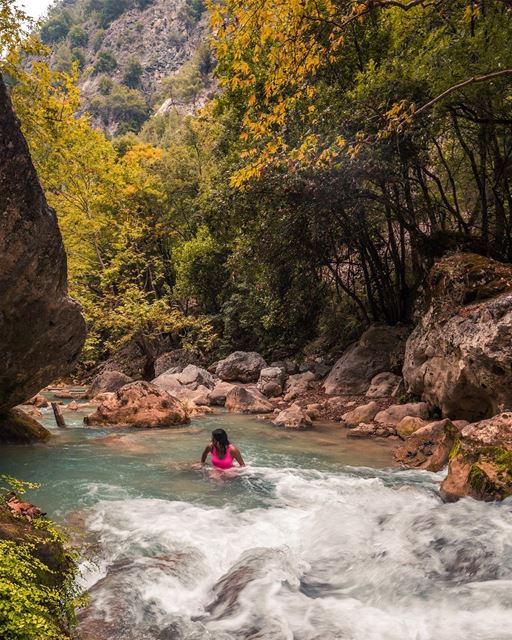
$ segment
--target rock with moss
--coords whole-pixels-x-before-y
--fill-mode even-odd
[[[450,453],[455,445],[460,433],[456,426],[448,418],[440,421],[433,422],[417,430],[401,445],[394,452],[395,459],[405,468],[417,468],[435,472],[440,471],[448,464]]]
[[[441,494],[446,501],[454,501],[467,495],[479,500],[491,501],[500,500],[512,495],[512,413],[504,413],[490,419],[467,425],[463,428],[459,439],[451,450],[448,474],[441,486]]]
[[[29,444],[48,440],[50,437],[50,432],[45,428],[35,419],[19,408],[14,408],[0,415],[0,444]]]
[[[479,420],[491,417],[501,411],[512,407],[512,343],[510,339],[512,331],[512,266],[473,254],[457,254],[444,259],[435,265],[430,274],[428,288],[429,296],[428,309],[407,341],[403,374],[408,391],[420,396],[432,406],[440,408],[444,416],[454,419]]]

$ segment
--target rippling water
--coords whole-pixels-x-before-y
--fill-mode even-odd
[[[51,445],[4,449],[0,455],[3,469],[22,478],[44,482],[44,487],[31,495],[55,517],[81,523],[97,550],[94,564],[84,565],[84,579],[91,590],[91,605],[81,615],[81,636],[88,640],[257,640],[512,640],[512,501],[497,505],[465,500],[445,506],[438,497],[440,475],[393,470],[387,444],[347,442],[341,429],[325,425],[310,433],[289,434],[245,417],[223,415],[203,418],[184,430],[152,432],[111,432],[77,428],[81,416],[74,417],[76,427],[59,433]],[[187,463],[199,456],[210,430],[219,425],[226,427],[250,465],[230,478],[190,468]]]

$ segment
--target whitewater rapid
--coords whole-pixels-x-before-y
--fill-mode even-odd
[[[101,500],[86,512],[86,529],[97,538],[101,551],[95,567],[85,567],[84,579],[91,588],[91,604],[81,617],[81,628],[86,639],[94,633],[106,640],[512,640],[512,500],[501,504],[486,504],[467,499],[455,504],[443,504],[438,495],[439,475],[404,471],[346,468],[342,473],[286,468],[251,467],[241,472],[239,477],[224,481],[204,476],[204,483],[235,482],[239,494],[247,493],[247,500],[227,501],[223,507],[201,503],[148,498]]]

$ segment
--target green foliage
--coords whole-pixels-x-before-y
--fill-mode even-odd
[[[138,88],[141,78],[143,72],[143,68],[139,61],[133,58],[128,60],[127,65],[125,69],[122,82],[123,84],[132,89]]]
[[[105,72],[112,71],[117,68],[117,62],[114,56],[109,50],[104,50],[99,52],[95,63],[93,67],[93,73],[97,74]]]
[[[68,35],[70,43],[72,47],[85,47],[88,43],[88,34],[82,26],[75,24],[70,28]]]
[[[40,32],[41,41],[45,44],[54,44],[65,38],[70,31],[73,21],[69,11],[62,11],[55,14],[48,19],[43,25]]]
[[[206,4],[205,0],[186,0],[183,6],[180,10],[179,15],[180,19],[190,28],[194,26],[201,18],[206,8]]]
[[[129,8],[131,4],[130,0],[89,0],[85,6],[85,14],[86,16],[94,14],[100,27],[105,28],[113,21],[125,12]]]
[[[106,76],[103,76],[99,79],[98,84],[98,89],[100,93],[104,96],[109,94],[112,90],[114,84],[112,80]]]

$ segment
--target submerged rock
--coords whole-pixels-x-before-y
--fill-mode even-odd
[[[93,381],[87,392],[87,398],[94,398],[102,393],[106,393],[115,392],[123,386],[132,382],[134,380],[120,371],[108,370],[97,375]]]
[[[189,423],[189,418],[186,410],[181,401],[150,383],[142,381],[137,381],[124,386],[102,402],[94,413],[83,419],[85,423],[92,426],[129,426],[141,428],[160,428]]]
[[[54,211],[48,206],[31,160],[28,147],[22,135],[4,84],[0,77],[0,354],[0,414],[27,400],[52,381],[67,374],[76,363],[85,338],[85,325],[78,304],[68,297],[66,257]]]
[[[262,356],[256,352],[247,352],[237,351],[217,363],[215,371],[217,377],[224,381],[232,382],[234,381],[248,383],[257,381],[261,372],[267,365]]]
[[[325,393],[329,395],[352,395],[363,394],[367,392],[374,377],[381,372],[400,371],[402,366],[406,339],[410,330],[404,327],[393,327],[382,325],[374,325],[365,331],[359,340],[348,348],[336,363],[325,381],[324,386]]]
[[[235,386],[226,396],[225,406],[229,411],[241,413],[251,413],[255,414],[262,413],[271,413],[275,408],[264,395],[255,388],[248,388],[239,386]]]
[[[504,413],[490,419],[467,425],[463,428],[458,441],[451,452],[448,474],[441,486],[441,494],[446,501],[453,501],[466,496],[470,496],[476,499],[489,501],[500,500],[512,495],[512,413]]]
[[[419,468],[435,472],[439,471],[447,465],[450,455],[459,435],[459,430],[448,418],[440,421],[433,422],[417,430],[399,447],[394,452],[395,459],[404,466],[410,468]]]
[[[470,254],[458,254],[441,260],[432,270],[429,279],[430,306],[407,341],[404,369],[404,377],[408,391],[422,396],[429,404],[440,408],[447,417],[474,421],[489,417],[512,406],[512,267],[478,255]]]

